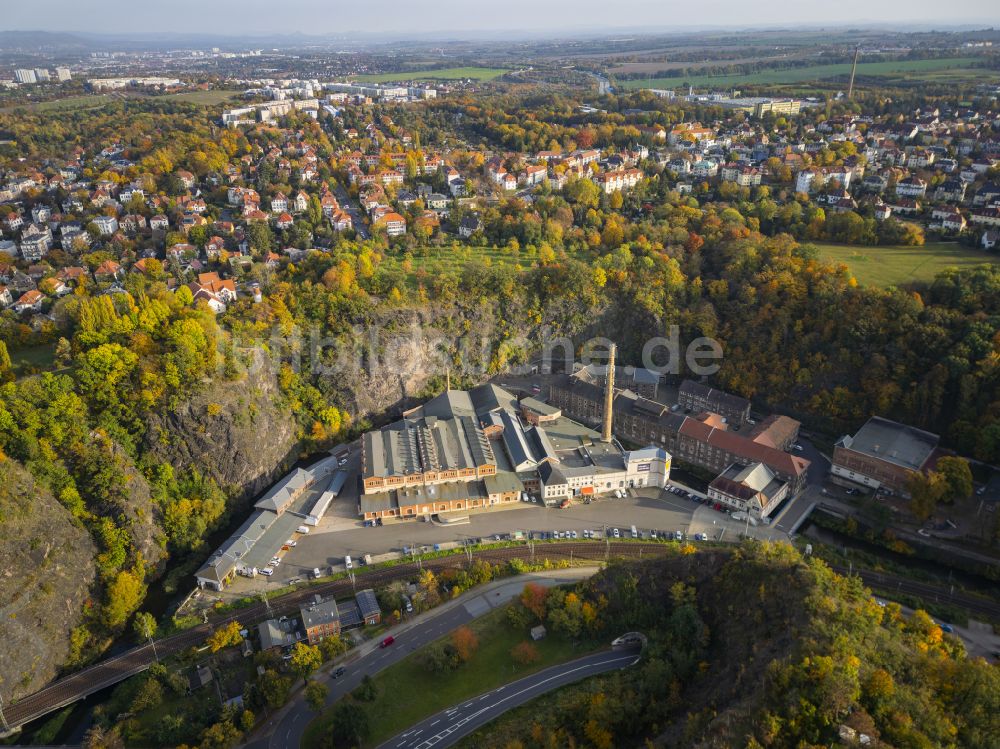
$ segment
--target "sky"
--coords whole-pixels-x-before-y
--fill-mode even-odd
[[[141,0],[46,0],[42,3],[5,3],[3,28],[12,30],[75,31],[124,33],[143,32],[198,32],[225,35],[265,35],[298,33],[324,35],[362,31],[422,34],[493,31],[501,38],[504,31],[517,30],[556,36],[561,32],[608,31],[623,29],[656,31],[712,27],[745,27],[835,24],[839,26],[893,22],[946,25],[971,24],[1000,25],[1000,2],[993,0],[842,0],[835,2],[807,0],[797,2],[746,0],[589,0]]]

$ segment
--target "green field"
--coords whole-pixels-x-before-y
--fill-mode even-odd
[[[213,106],[227,102],[237,96],[242,95],[242,91],[232,90],[214,90],[202,91],[200,90],[163,95],[159,98],[207,106]]]
[[[26,109],[40,111],[53,111],[100,107],[109,101],[108,95],[99,94],[90,94],[88,95],[78,95],[49,101],[25,103],[7,106],[0,110],[4,112],[10,112],[19,109]]]
[[[379,74],[368,74],[351,76],[352,80],[364,83],[382,83],[400,81],[438,80],[448,80],[471,79],[481,81],[487,81],[492,80],[507,72],[507,69],[476,67],[462,67],[432,70],[425,70]]]
[[[650,88],[676,88],[686,85],[705,87],[723,87],[731,85],[773,84],[792,83],[850,76],[851,63],[841,63],[782,69],[766,70],[755,73],[717,76],[707,75],[679,76],[621,81],[620,85],[627,89]],[[966,69],[977,58],[944,58],[938,59],[863,63],[858,64],[857,72],[858,76],[873,76],[890,78],[899,77],[914,80],[926,78],[935,79],[943,70],[954,76],[960,69],[976,77],[991,73],[987,70]]]
[[[152,97],[142,93],[118,92],[111,94],[93,94],[77,95],[49,101],[12,105],[2,108],[0,112],[8,112],[23,108],[42,112],[49,111],[63,111],[77,109],[97,108],[114,101],[134,99],[154,98],[206,106],[216,106],[232,99],[243,92],[232,90],[216,90],[202,91],[188,91]]]
[[[536,671],[586,654],[591,650],[585,649],[554,633],[535,643],[541,657],[537,663],[527,666],[516,665],[510,657],[510,650],[519,643],[529,639],[527,631],[516,630],[508,622],[503,607],[469,624],[479,637],[479,647],[469,662],[448,673],[432,674],[419,664],[413,655],[383,671],[374,679],[378,687],[378,697],[371,703],[359,702],[369,715],[372,732],[366,746],[374,747],[429,715],[476,695],[510,682]],[[302,744],[305,749],[319,749],[330,715],[326,713],[311,723],[304,734]],[[394,646],[406,647],[402,640]]]
[[[812,243],[819,251],[820,257],[826,260],[846,265],[860,284],[878,286],[903,285],[914,282],[931,282],[937,274],[950,267],[967,268],[986,263],[1000,263],[1000,256],[953,243],[937,242],[918,247],[869,247],[849,246],[825,243]]]
[[[14,372],[19,375],[31,374],[36,372],[47,371],[54,368],[55,360],[55,344],[43,344],[41,345],[9,351],[10,357]]]
[[[537,262],[537,253],[522,250],[515,254],[505,247],[483,247],[459,245],[455,246],[417,248],[410,257],[410,269],[406,276],[411,285],[416,283],[419,271],[431,275],[460,272],[463,266],[477,262],[496,267],[502,265],[507,265],[519,270],[527,269]],[[404,261],[398,255],[385,259],[383,264],[389,267],[401,268]]]

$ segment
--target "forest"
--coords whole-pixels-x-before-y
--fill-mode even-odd
[[[635,667],[587,680],[514,711],[464,740],[459,746],[495,749],[541,749],[560,745],[604,749],[626,745],[802,749],[838,745],[840,739],[865,735],[882,747],[1000,747],[998,670],[981,659],[969,659],[960,640],[945,633],[923,610],[905,614],[896,603],[879,604],[856,579],[836,575],[821,561],[803,557],[788,545],[755,543],[743,545],[732,553],[692,552],[677,559],[616,564],[568,592],[557,589],[534,597],[527,590],[510,618],[612,638],[630,630],[644,633],[649,641]]]

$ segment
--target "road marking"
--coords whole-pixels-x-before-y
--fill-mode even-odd
[[[434,721],[429,725],[432,726],[433,726],[440,722],[440,719]]]

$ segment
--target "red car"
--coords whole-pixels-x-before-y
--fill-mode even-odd
[[[394,637],[390,635],[384,638],[380,643],[379,648],[386,648],[394,643]]]

